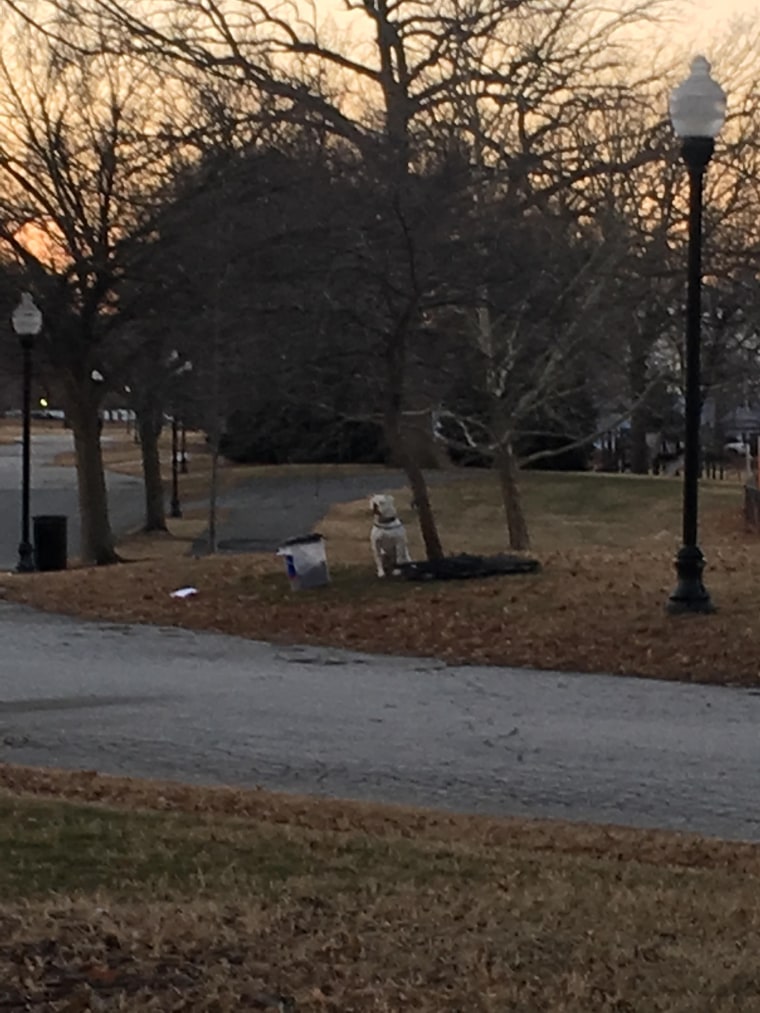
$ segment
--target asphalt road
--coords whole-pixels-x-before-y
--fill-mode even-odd
[[[339,475],[322,474],[304,475],[272,475],[251,479],[226,492],[222,500],[223,512],[218,528],[218,549],[223,552],[274,551],[288,538],[308,534],[328,512],[332,505],[368,497],[373,493],[397,490],[407,484],[402,472],[391,469],[369,469],[365,472]],[[458,472],[432,472],[427,476],[430,483],[449,479]],[[367,543],[369,560],[369,533],[372,516],[367,506]],[[195,551],[203,551],[207,542],[205,534],[197,542]],[[400,498],[396,504],[401,508],[406,506]]]
[[[42,614],[0,604],[0,761],[164,778],[210,784],[221,783],[443,807],[461,811],[522,815],[685,830],[729,838],[760,840],[760,811],[757,804],[760,695],[752,691],[610,677],[566,675],[491,668],[456,668],[425,660],[382,658],[323,649],[276,647],[235,638],[177,630],[88,623]]]
[[[76,472],[74,468],[57,467],[49,463],[60,453],[74,448],[70,432],[33,435],[31,446],[31,514],[55,514],[68,516],[68,547],[70,556],[78,555],[80,539]],[[21,442],[0,446],[0,568],[9,571],[17,562],[20,531],[21,467]],[[113,531],[122,532],[139,523],[143,514],[142,484],[140,480],[108,472],[109,506]]]

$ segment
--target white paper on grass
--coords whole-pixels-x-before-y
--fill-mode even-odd
[[[182,599],[190,597],[198,593],[196,587],[184,587],[171,592],[170,597],[175,598],[180,598]]]

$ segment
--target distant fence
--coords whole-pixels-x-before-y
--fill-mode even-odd
[[[749,485],[744,485],[744,510],[745,522],[748,529],[760,534],[760,490],[757,486]]]
[[[136,418],[135,412],[130,409],[107,409],[102,411],[102,416],[105,421],[115,422],[119,421],[124,422],[133,422]]]

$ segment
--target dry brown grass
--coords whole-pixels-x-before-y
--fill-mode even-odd
[[[181,562],[192,550],[193,545],[207,531],[208,519],[208,510],[203,508],[184,509],[182,518],[167,518],[167,531],[147,533],[141,531],[133,532],[119,541],[119,552],[122,559],[129,563],[149,561],[154,563]],[[218,522],[222,522],[226,516],[226,511],[220,509],[217,513]]]
[[[20,442],[22,438],[22,425],[20,419],[0,419],[0,445],[10,445]],[[63,432],[62,421],[47,419],[31,419],[31,436],[37,435]]]
[[[675,552],[680,532],[682,487],[679,479],[622,475],[526,472],[522,478],[523,499],[533,547],[538,555],[588,549],[652,551],[664,555]],[[430,491],[446,552],[492,553],[506,548],[506,532],[497,484],[491,473],[475,471],[443,485],[433,485]],[[702,534],[705,550],[744,540],[741,528],[742,483],[736,480],[702,482]],[[360,501],[335,505],[318,527],[330,541],[330,556],[346,563],[366,559],[368,539],[367,503]],[[423,547],[413,515],[408,508],[409,493],[395,496],[405,520],[414,558],[423,558]]]
[[[663,833],[488,819],[224,789],[216,790],[0,767],[0,839],[4,855],[0,877],[0,1002],[3,1008],[52,1010],[293,1010],[299,1013],[416,1010],[426,1013],[501,1013],[505,1011],[723,1013],[760,1010],[755,954],[760,938],[760,849]]]
[[[202,501],[208,498],[211,478],[211,459],[203,435],[197,432],[187,432],[188,473],[179,475],[179,488],[180,498],[183,503]],[[126,432],[123,424],[112,423],[105,426],[102,447],[103,462],[107,470],[137,478],[142,478],[142,463],[140,446]],[[171,479],[171,432],[164,430],[159,442],[163,480],[168,490]],[[219,487],[222,491],[229,488],[245,476],[245,472],[221,460],[219,468]],[[74,468],[76,463],[74,451],[65,451],[55,456],[54,465]]]
[[[291,593],[280,561],[270,556],[227,556],[197,560],[153,551],[154,544],[172,547],[171,539],[142,545],[142,563],[117,568],[6,578],[4,594],[12,600],[89,617],[210,629],[262,639],[324,644],[382,652],[436,656],[452,662],[489,663],[564,670],[621,673],[704,682],[760,685],[760,665],[755,647],[760,633],[760,539],[742,531],[739,485],[707,484],[703,497],[703,545],[708,555],[708,584],[720,611],[709,617],[668,618],[662,607],[674,583],[672,559],[678,540],[680,483],[612,477],[530,476],[525,490],[543,570],[539,575],[419,585],[375,579],[368,558],[366,504],[337,506],[319,527],[327,534],[333,580],[329,587],[311,592]],[[503,544],[497,498],[486,475],[434,489],[445,541],[450,550],[493,551]],[[189,583],[201,592],[187,602],[170,599],[170,591]],[[418,536],[409,522],[413,546]]]

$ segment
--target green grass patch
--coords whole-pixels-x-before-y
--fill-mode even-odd
[[[644,537],[661,532],[677,537],[680,526],[683,488],[681,479],[656,476],[525,471],[519,478],[525,512],[534,545],[542,551],[595,545],[625,549],[634,546]],[[503,512],[498,485],[492,472],[476,472],[466,478],[432,490],[437,516],[447,541],[460,545],[476,542],[482,552],[485,544],[504,548]],[[735,481],[702,481],[700,488],[702,510],[706,512],[734,507],[741,503],[741,488]]]
[[[60,801],[4,792],[0,799],[0,1004],[5,1008],[65,1010],[179,1008],[223,1013],[246,1009],[284,1009],[305,1013],[417,1010],[423,1013],[494,1013],[510,1010],[562,1013],[725,1013],[760,1009],[755,953],[760,942],[760,853],[757,848],[648,832],[497,821],[254,793],[150,785],[78,774],[9,771],[8,781],[89,798],[121,799],[121,806]]]
[[[441,877],[484,878],[484,866],[443,847],[431,851],[403,841],[393,844],[364,835],[341,835],[331,840],[317,833],[296,833],[254,821],[117,809],[0,796],[0,899],[31,897],[53,893],[87,893],[99,890],[141,896],[166,895],[211,896],[243,890],[264,893],[287,881],[316,876],[333,891],[351,886],[357,878],[379,881],[430,883]]]

